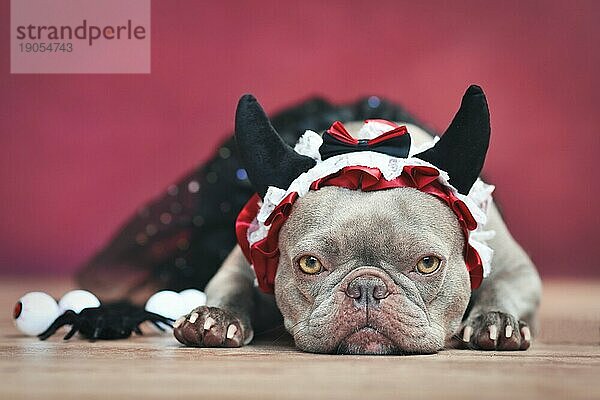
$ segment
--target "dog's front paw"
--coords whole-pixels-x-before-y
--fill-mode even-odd
[[[503,350],[507,351],[522,350],[526,350],[531,345],[531,333],[530,329],[525,322],[517,320],[513,315],[505,313],[493,311],[469,317],[464,323],[461,332],[462,345],[472,349],[483,350]]]
[[[214,307],[201,306],[193,310],[188,314],[178,319],[173,326],[173,332],[176,339],[184,345],[198,347],[239,347],[252,341],[253,332],[249,324],[244,324],[241,318],[228,311]]]

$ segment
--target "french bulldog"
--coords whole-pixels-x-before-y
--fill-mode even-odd
[[[272,294],[266,294],[257,287],[255,272],[239,244],[235,246],[206,288],[207,303],[176,321],[173,332],[177,340],[188,346],[209,347],[238,347],[251,343],[255,334],[283,322],[298,348],[307,352],[349,354],[427,354],[454,347],[485,350],[525,350],[530,346],[541,293],[541,282],[534,264],[509,232],[495,203],[489,204],[485,229],[496,233],[487,243],[493,251],[492,270],[474,290],[465,259],[466,238],[455,213],[436,197],[410,187],[399,187],[373,191],[353,190],[336,185],[310,191],[296,200],[279,232],[277,250],[279,255]],[[236,114],[235,134],[241,158],[254,189],[262,199],[271,187],[286,190],[296,178],[314,166],[315,161],[284,143],[254,97],[246,95],[240,99]],[[490,139],[489,112],[485,96],[480,87],[473,85],[464,94],[460,108],[448,128],[434,146],[414,156],[446,172],[450,183],[459,193],[468,194],[480,175]],[[432,140],[430,133],[412,124],[396,121],[407,128],[416,147]],[[358,122],[345,124],[349,133],[355,137],[363,124]]]

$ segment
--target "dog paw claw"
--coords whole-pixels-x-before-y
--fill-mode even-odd
[[[188,321],[191,323],[195,323],[199,316],[199,314],[194,312],[195,313],[192,313],[189,317]]]
[[[237,331],[238,330],[236,326],[232,324],[233,325],[229,325],[226,336],[227,339],[233,339]]]
[[[217,322],[211,317],[207,317],[204,323],[203,328],[206,331],[210,330],[215,324]]]

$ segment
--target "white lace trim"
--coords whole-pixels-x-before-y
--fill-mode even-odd
[[[323,142],[322,136],[315,132],[310,130],[306,130],[304,134],[300,137],[297,143],[294,148],[297,153],[310,157],[317,161],[321,161],[321,156],[319,152],[319,149]]]
[[[401,174],[405,166],[427,166],[437,169],[440,173],[438,179],[440,183],[447,187],[461,200],[465,203],[477,223],[477,228],[469,234],[469,243],[479,254],[481,258],[485,277],[490,274],[493,250],[487,245],[487,241],[496,235],[494,230],[484,230],[487,219],[488,208],[492,202],[492,193],[495,187],[477,179],[467,196],[459,193],[453,186],[448,183],[449,178],[446,172],[425,161],[411,156],[421,152],[433,146],[440,138],[436,138],[430,142],[419,146],[414,146],[409,153],[409,158],[403,159],[376,152],[364,151],[344,154],[332,157],[322,161],[318,150],[322,143],[322,138],[315,132],[308,130],[299,140],[294,149],[299,153],[310,157],[318,161],[315,166],[295,179],[287,190],[271,186],[264,197],[263,201],[259,203],[260,209],[257,216],[247,232],[249,244],[251,245],[266,237],[270,227],[263,224],[271,214],[276,206],[289,194],[295,192],[301,197],[307,194],[312,183],[317,180],[335,173],[348,166],[363,166],[379,169],[386,180],[393,180]]]

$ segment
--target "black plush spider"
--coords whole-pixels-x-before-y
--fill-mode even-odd
[[[44,340],[51,336],[61,327],[65,325],[72,325],[71,330],[64,336],[64,340],[70,339],[76,332],[80,332],[82,336],[90,340],[103,339],[107,340],[114,339],[121,339],[129,337],[133,331],[139,335],[143,335],[139,327],[142,322],[149,321],[162,331],[165,329],[158,323],[160,322],[172,327],[173,320],[145,310],[141,307],[125,301],[111,303],[97,307],[84,309],[79,313],[69,310],[57,318],[46,331],[37,336],[42,340]]]

